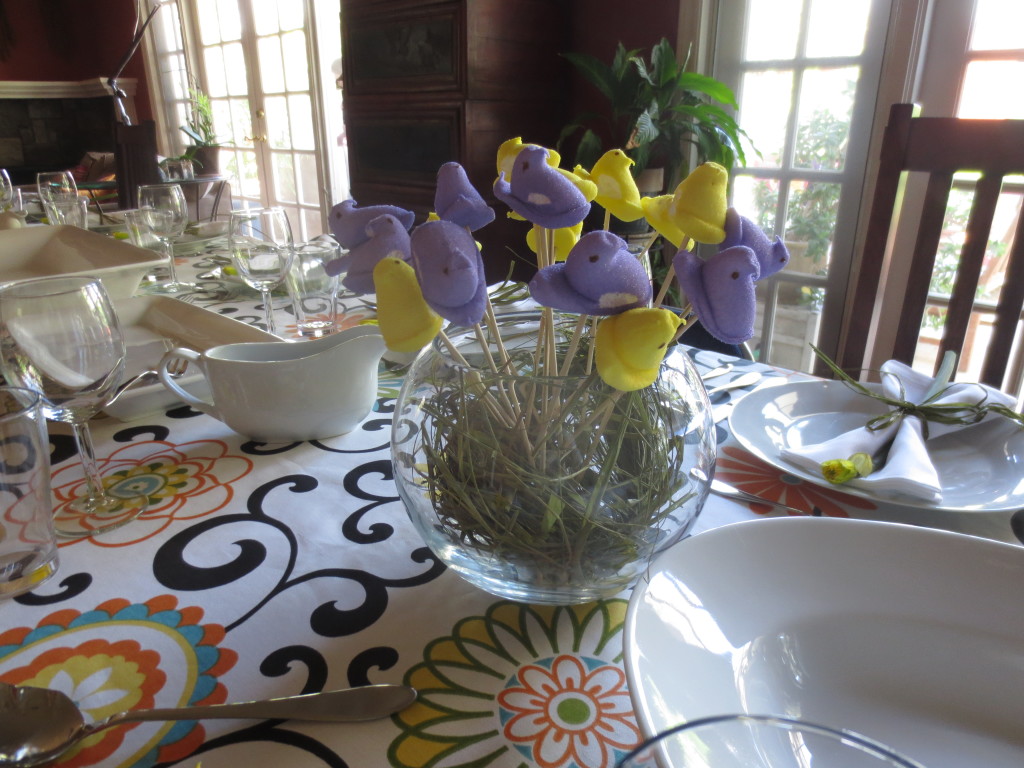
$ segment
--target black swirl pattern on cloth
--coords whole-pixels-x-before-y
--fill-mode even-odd
[[[295,494],[309,493],[320,485],[314,478],[304,475],[290,475],[268,482],[254,490],[247,501],[247,512],[225,515],[200,521],[172,537],[156,552],[153,564],[154,578],[167,589],[182,591],[200,591],[225,587],[254,573],[268,558],[267,544],[251,538],[234,541],[235,554],[224,563],[200,566],[189,562],[186,554],[190,546],[217,531],[236,525],[258,523],[272,529],[286,547],[286,562],[276,583],[226,628],[228,632],[252,619],[271,601],[298,586],[315,580],[338,579],[339,588],[363,595],[361,603],[352,608],[339,608],[335,599],[322,603],[310,611],[309,622],[314,632],[326,637],[337,637],[355,634],[369,627],[387,610],[389,590],[413,587],[430,582],[446,570],[426,546],[420,546],[408,553],[408,561],[424,568],[407,577],[387,578],[355,568],[327,568],[301,574],[294,573],[299,553],[299,539],[288,525],[265,512],[265,499],[273,491],[283,487]],[[391,480],[391,461],[379,460],[355,467],[344,478],[345,489],[353,496],[370,502],[346,516],[341,525],[343,536],[354,544],[377,544],[393,538],[394,528],[386,523],[375,523],[364,531],[358,526],[365,515],[383,504],[398,501],[395,495],[382,496],[368,491],[361,484],[368,477]]]

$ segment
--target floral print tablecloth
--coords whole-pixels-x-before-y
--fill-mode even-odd
[[[109,486],[150,496],[144,515],[109,534],[62,543],[60,572],[34,593],[0,604],[0,680],[65,691],[95,720],[127,708],[168,707],[290,695],[370,683],[405,682],[419,689],[418,703],[392,718],[361,724],[308,724],[291,721],[143,723],[104,731],[86,741],[60,763],[67,766],[320,766],[608,768],[641,740],[623,669],[622,631],[629,594],[576,607],[543,607],[505,602],[470,586],[440,565],[409,524],[392,479],[387,439],[402,370],[383,367],[375,409],[353,433],[335,438],[292,444],[257,444],[183,405],[130,423],[102,417],[93,425],[98,457]],[[822,515],[871,517],[882,512],[874,504],[802,482],[760,462],[734,443],[723,420],[719,425],[719,474],[740,488]],[[221,258],[210,253],[180,261],[201,277],[198,291],[185,299],[253,324],[263,322],[257,294],[215,273]],[[53,429],[54,503],[65,504],[81,490],[81,471],[70,437]],[[776,513],[766,505],[744,505],[711,496],[695,530]],[[733,377],[752,367],[763,371],[762,387],[787,380],[785,373],[755,363],[734,360]],[[348,297],[343,324],[356,324],[372,313],[364,302]],[[690,351],[701,368],[709,369],[724,359],[715,353]],[[281,297],[279,327],[287,329],[290,316]],[[715,396],[715,405],[743,395],[735,391]]]

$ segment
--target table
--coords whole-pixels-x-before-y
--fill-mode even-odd
[[[621,633],[629,594],[575,607],[540,607],[503,601],[470,586],[438,563],[410,525],[393,484],[387,439],[402,370],[383,366],[376,408],[353,434],[289,445],[252,443],[184,405],[134,423],[97,418],[93,430],[103,474],[150,486],[151,505],[145,514],[125,527],[93,538],[63,542],[59,573],[37,591],[0,605],[0,680],[62,689],[98,718],[126,708],[216,703],[297,694],[370,683],[407,682],[420,690],[420,701],[394,718],[354,725],[307,724],[293,721],[150,723],[104,731],[63,764],[78,766],[355,766],[526,766],[608,768],[639,739],[622,667]],[[787,503],[817,514],[899,520],[905,514],[797,480],[756,460],[738,447],[721,420],[718,474],[740,488],[767,495],[784,493]],[[216,274],[221,258],[215,252],[179,259],[179,271],[198,275],[199,288],[185,299],[259,326],[263,315],[257,294]],[[65,503],[80,490],[81,470],[69,436],[55,433],[53,486],[57,503]],[[712,496],[698,519],[694,532],[777,512]],[[919,521],[1010,541],[1008,520],[997,515],[949,516]],[[731,358],[734,368],[720,383],[751,369],[763,372],[758,388],[807,376]],[[364,302],[343,296],[343,325],[356,324],[370,313]],[[728,358],[718,353],[688,350],[700,368],[709,370]],[[714,396],[715,413],[723,416],[742,390]],[[286,333],[292,319],[283,296],[276,310]],[[547,708],[569,697],[574,706]]]

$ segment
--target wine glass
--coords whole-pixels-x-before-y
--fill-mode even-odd
[[[139,516],[147,502],[147,497],[136,495],[127,483],[115,487],[116,496],[105,489],[97,467],[88,420],[107,404],[124,373],[126,347],[116,312],[101,282],[97,278],[67,276],[37,279],[10,284],[0,288],[0,369],[9,384],[37,391],[43,396],[43,414],[49,419],[71,424],[85,474],[85,495],[62,507],[54,517],[55,530],[66,537],[83,537],[122,525]]]
[[[37,188],[41,204],[49,203],[56,199],[60,200],[73,199],[78,196],[78,188],[71,171],[57,171],[37,173]]]
[[[261,292],[267,329],[271,333],[277,333],[273,316],[272,291],[283,281],[289,270],[294,256],[292,232],[285,211],[278,207],[263,209],[245,209],[232,212],[230,216],[229,233],[229,245],[235,267],[245,283]]]
[[[173,252],[173,241],[183,234],[188,218],[187,203],[180,185],[174,184],[155,184],[139,186],[139,208],[151,233],[159,240],[168,260],[169,276],[168,281],[154,286],[152,290],[167,293],[176,293],[195,289],[195,284],[180,281],[177,276]]]
[[[7,170],[0,167],[0,210],[5,211],[10,210],[14,197],[14,188]]]

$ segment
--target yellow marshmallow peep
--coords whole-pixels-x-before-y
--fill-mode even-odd
[[[561,228],[554,230],[555,261],[565,261],[569,252],[581,237],[583,221],[572,227]],[[538,234],[541,227],[535,225],[527,232],[526,239],[527,245],[533,253],[537,253]]]
[[[604,153],[596,162],[588,174],[577,167],[575,172],[595,183],[598,189],[596,202],[617,218],[625,222],[633,222],[643,217],[644,213],[641,203],[639,191],[630,171],[630,167],[636,162],[620,149],[613,149]]]
[[[377,316],[379,327],[388,349],[395,352],[409,353],[418,351],[432,340],[440,330],[443,322],[442,318],[430,308],[424,299],[413,267],[401,259],[387,256],[376,264],[373,271],[374,286],[378,303]]]
[[[671,213],[671,206],[674,195],[668,194],[654,197],[642,197],[641,202],[646,220],[656,232],[664,237],[679,249],[685,242],[694,243],[678,225]],[[693,247],[688,245],[687,250]]]
[[[682,320],[671,311],[661,308],[641,308],[629,310],[606,318],[599,323],[595,340],[595,350],[597,370],[602,380],[610,386],[623,391],[633,391],[647,387],[655,381],[669,345]]]
[[[712,244],[721,243],[725,238],[725,217],[728,206],[727,197],[728,171],[721,165],[711,162],[706,162],[692,171],[676,188],[670,208],[670,214],[680,229],[698,242]]]

